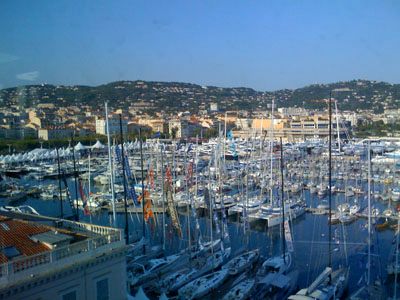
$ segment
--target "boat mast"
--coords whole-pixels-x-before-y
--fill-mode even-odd
[[[271,115],[270,142],[270,201],[271,207],[273,204],[273,148],[274,128],[274,99],[272,99]]]
[[[225,159],[226,151],[226,145],[227,129],[227,113],[225,110],[224,126],[224,131],[223,148],[223,158],[224,166],[225,168],[225,163],[226,163]]]
[[[187,215],[187,230],[188,244],[188,248],[189,254],[191,251],[191,233],[190,222],[191,224],[190,215],[190,193],[189,189],[188,180],[190,180],[189,175],[187,161],[187,151],[185,151],[184,156],[184,164],[186,180],[185,181],[185,186],[187,198],[187,203],[186,207]]]
[[[285,252],[285,241],[284,226],[285,218],[284,199],[284,183],[283,164],[283,150],[282,137],[280,137],[280,163],[281,183],[281,201],[282,209],[281,207],[282,215],[281,229],[282,249],[282,253],[284,262],[286,265]]]
[[[78,196],[78,192],[77,175],[76,166],[75,153],[73,137],[73,134],[71,134],[71,140],[73,155],[73,166],[74,174],[75,190],[75,194],[76,198],[75,203],[76,205],[75,210],[75,220],[78,221],[79,221],[79,213]]]
[[[91,179],[91,149],[89,149],[88,160],[88,194],[89,198],[91,194],[91,181],[90,183]]]
[[[144,175],[143,160],[142,141],[142,135],[141,137],[142,130],[140,126],[139,131],[140,150],[141,166],[141,171],[142,191],[142,201],[141,199],[142,207],[142,230],[143,238],[145,238],[145,207],[144,202],[145,202],[144,183]],[[145,247],[145,243],[143,243],[143,253],[144,255],[146,250]]]
[[[125,161],[124,142],[123,138],[122,121],[122,116],[120,113],[119,118],[120,132],[120,136],[122,160],[122,174],[123,178],[124,196],[124,203],[125,223],[125,235],[126,243],[128,246],[129,242],[129,228],[127,206],[127,185],[125,173]]]
[[[216,173],[217,171],[219,172],[215,175],[218,176],[218,185],[217,183],[218,188],[220,204],[221,211],[222,215],[221,220],[221,241],[225,240],[224,239],[224,209],[224,197],[222,191],[223,191],[221,179],[222,173],[221,167],[225,168],[225,152],[224,155],[224,159],[222,163],[221,156],[221,143],[223,142],[223,146],[225,149],[225,136],[223,141],[221,136],[221,130],[220,128],[219,136],[219,140],[217,150],[217,154],[216,159],[217,157],[218,161],[216,161]],[[225,126],[225,133],[226,131],[226,124]],[[220,166],[223,165],[222,167]]]
[[[261,118],[260,131],[260,156],[261,158],[262,151],[262,147],[263,139],[262,141],[263,126],[263,116],[264,118],[263,114]]]
[[[329,191],[328,189],[329,195],[329,210],[328,221],[329,225],[328,238],[329,238],[328,245],[328,267],[330,268],[332,267],[331,250],[331,241],[332,237],[331,226],[331,220],[332,216],[331,212],[332,198],[332,169],[331,171],[332,163],[332,155],[331,151],[332,137],[332,116],[331,97],[332,93],[330,90],[329,101],[329,153],[329,166],[328,164],[329,172]],[[332,277],[330,272],[329,277],[329,284],[331,284],[331,281]]]
[[[209,176],[208,185],[208,189],[209,205],[209,209],[210,227],[210,240],[211,250],[211,254],[214,260],[213,234],[213,204],[211,192],[211,184],[210,186],[211,178],[211,167],[209,162],[208,169]],[[214,261],[213,262],[213,267],[214,265]]]
[[[367,285],[371,284],[370,283],[370,276],[371,256],[371,156],[370,141],[368,141],[368,266],[367,281]]]
[[[163,166],[164,168],[163,155],[163,145],[162,143],[160,144],[161,166],[162,185],[162,206],[163,210],[162,219],[162,227],[163,225],[162,237],[163,241],[162,245],[164,252],[165,250],[165,190],[164,175],[164,171]]]
[[[88,159],[88,193],[87,202],[92,202],[91,193],[91,148],[89,148]],[[90,222],[92,225],[92,216],[91,212],[89,216],[90,218]],[[89,205],[89,203],[86,204]]]
[[[335,111],[337,127],[337,134],[338,148],[339,152],[341,151],[340,134],[339,122],[339,118],[337,104],[337,100],[335,100]]]
[[[111,195],[112,199],[112,203],[113,219],[114,227],[117,227],[116,218],[115,202],[114,183],[114,172],[112,162],[112,154],[111,149],[110,132],[109,128],[108,111],[108,106],[107,102],[105,102],[105,106],[106,124],[106,128],[108,147],[108,157],[109,163],[110,181]]]
[[[61,178],[61,173],[60,162],[59,151],[57,147],[56,148],[57,157],[58,171],[58,176],[59,188],[60,206],[60,217],[62,220],[64,215],[63,212],[63,204],[62,195]]]

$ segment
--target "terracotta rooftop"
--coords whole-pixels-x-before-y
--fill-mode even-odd
[[[20,255],[25,256],[31,256],[40,253],[45,252],[51,249],[41,243],[37,243],[31,240],[30,236],[50,231],[51,229],[43,225],[37,224],[9,218],[8,217],[0,216],[0,263],[4,263],[9,260],[5,254],[5,249],[14,247],[18,251]]]

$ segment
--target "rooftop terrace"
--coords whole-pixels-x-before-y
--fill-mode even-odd
[[[113,228],[48,217],[10,212],[0,212],[0,245],[1,249],[0,258],[0,289],[8,285],[28,278],[36,276],[90,260],[119,248],[124,249],[125,243],[122,234],[122,230]]]

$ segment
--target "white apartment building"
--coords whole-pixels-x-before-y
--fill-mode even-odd
[[[61,219],[11,212],[0,212],[0,238],[2,251],[0,253],[0,299],[70,300],[85,299],[90,300],[127,299],[126,259],[126,246],[123,237],[122,230],[101,226],[76,222]]]
[[[119,117],[117,116],[111,116],[113,117],[109,117],[108,121],[109,125],[109,131],[110,135],[119,134],[120,134],[120,124]],[[106,122],[105,118],[97,118],[96,116],[96,134],[105,135],[107,135],[107,131]],[[128,127],[128,121],[124,119],[122,119],[122,130],[124,134],[126,134]]]

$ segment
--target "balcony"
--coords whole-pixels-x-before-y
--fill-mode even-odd
[[[122,249],[126,246],[122,234],[122,230],[109,227],[101,226],[46,217],[29,215],[16,213],[7,213],[7,216],[17,219],[26,219],[27,216],[30,221],[43,221],[44,224],[53,223],[55,229],[62,229],[71,231],[86,236],[85,240],[73,243],[63,247],[59,247],[49,251],[40,253],[32,256],[15,258],[11,261],[0,265],[0,289],[7,286],[39,275],[51,271],[61,270],[69,266],[84,262],[97,257],[118,248]]]

